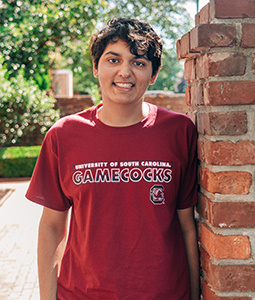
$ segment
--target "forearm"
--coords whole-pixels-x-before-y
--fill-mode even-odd
[[[199,262],[198,247],[196,231],[195,223],[193,215],[193,208],[192,207],[182,210],[178,210],[178,214],[183,234],[186,250],[189,268],[190,273],[191,291],[191,300],[196,300],[200,299],[199,278]]]
[[[185,243],[188,262],[190,273],[191,294],[191,300],[196,300],[200,299],[199,290],[200,292],[199,285],[199,263],[198,246],[197,242],[196,231],[194,230],[189,231],[191,232],[184,233],[184,237]]]
[[[60,230],[46,224],[41,221],[39,228],[38,245],[38,274],[39,278],[40,298],[42,300],[57,300],[57,280],[64,251],[66,242],[66,231]]]

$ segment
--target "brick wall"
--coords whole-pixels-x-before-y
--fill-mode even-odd
[[[185,78],[188,82],[186,93],[186,98],[190,108],[190,115],[197,125],[199,136],[198,145],[200,193],[197,209],[199,216],[198,227],[201,258],[202,276],[202,295],[205,300],[248,300],[255,299],[255,184],[254,180],[255,170],[255,0],[211,0],[196,16],[195,28],[183,36],[177,43],[178,59],[185,59]]]
[[[150,91],[145,94],[145,101],[170,110],[181,113],[186,114],[188,110],[188,107],[186,103],[185,94],[179,93],[176,94],[171,92],[157,91]]]
[[[146,101],[170,110],[186,114],[188,110],[188,106],[187,106],[184,94],[176,94],[167,92],[159,91],[152,91],[145,95],[145,101]],[[92,101],[90,96],[86,95],[75,95],[71,98],[56,98],[56,106],[60,111],[61,117],[75,113],[79,112],[93,105],[93,101]]]
[[[55,106],[60,111],[60,115],[61,117],[79,112],[89,107],[93,106],[93,101],[92,101],[90,96],[88,95],[74,95],[72,98],[56,97],[56,101]]]
[[[162,107],[181,113],[186,114],[188,110],[188,106],[186,104],[185,94],[177,94],[166,92],[159,91],[151,92],[145,96],[145,101],[149,102]],[[62,117],[79,112],[90,107],[94,105],[94,104],[89,95],[75,95],[71,98],[59,97],[55,97],[56,101],[55,104],[55,108],[60,110],[60,116]],[[44,139],[44,135],[40,133],[40,129],[39,127],[30,134],[25,137],[23,137],[21,141],[18,145],[22,146],[33,145],[40,145]]]

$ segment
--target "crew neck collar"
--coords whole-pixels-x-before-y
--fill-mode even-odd
[[[143,128],[148,127],[154,122],[156,118],[157,108],[156,106],[146,102],[146,103],[149,107],[149,112],[147,116],[142,120],[139,122],[132,125],[127,126],[123,126],[117,127],[104,124],[99,118],[98,115],[98,111],[103,105],[103,103],[98,104],[94,109],[92,113],[92,118],[95,124],[100,128],[104,130],[111,131],[117,131],[126,132],[135,131]]]

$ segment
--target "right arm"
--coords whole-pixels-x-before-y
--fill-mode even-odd
[[[57,279],[59,274],[61,263],[65,248],[68,229],[68,221],[69,211],[58,211],[54,210],[44,207],[39,227],[38,244],[38,273],[39,277],[40,299],[43,300],[57,300]]]

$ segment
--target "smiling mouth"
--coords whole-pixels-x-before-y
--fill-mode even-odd
[[[114,81],[114,85],[115,85],[122,88],[130,88],[134,86],[134,84],[130,83],[115,83]]]

